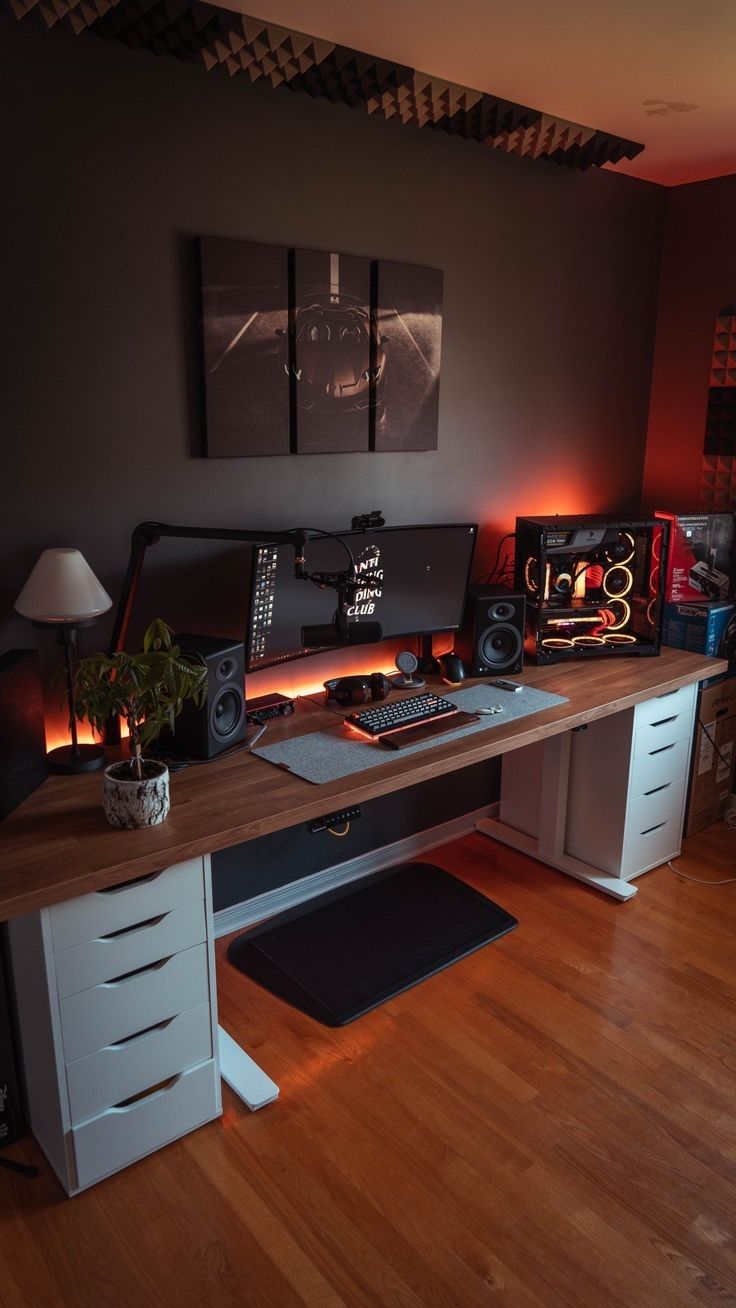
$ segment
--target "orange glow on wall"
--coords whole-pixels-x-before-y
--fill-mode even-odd
[[[45,717],[45,731],[47,752],[60,746],[69,745],[71,741],[66,712],[61,709],[50,711],[47,707]],[[86,723],[78,723],[78,742],[82,744],[99,743],[99,739],[94,733],[90,725]],[[127,739],[128,735],[127,730],[121,722],[121,738]]]
[[[596,513],[610,509],[610,505],[601,500],[601,485],[596,483],[595,476],[585,477],[572,466],[563,477],[559,474],[547,475],[546,467],[537,484],[525,475],[524,486],[519,488],[517,516],[530,517],[545,517]]]
[[[285,676],[283,669],[274,670],[279,674],[274,684],[267,687],[258,686],[251,691],[252,679],[247,684],[247,698],[254,698],[258,695],[274,690],[291,698],[302,696],[311,696],[324,693],[324,682],[332,677],[345,677],[353,675],[367,675],[373,672],[381,672],[387,675],[396,674],[397,670],[394,662],[379,661],[374,662],[364,658],[360,662],[351,662],[347,665],[342,665],[333,672],[326,674],[321,680],[308,679],[302,675]]]
[[[47,752],[60,746],[70,744],[70,733],[65,724],[49,723],[48,718],[45,725],[46,733]],[[97,743],[91,728],[86,724],[79,724],[78,731],[78,743]]]
[[[270,669],[246,677],[246,699],[251,700],[260,695],[276,691],[289,697],[310,696],[323,693],[323,683],[330,678],[381,672],[387,675],[397,672],[393,654],[385,643],[378,646],[365,646],[341,650],[306,661],[298,660],[291,664]],[[46,706],[45,727],[47,751],[70,743],[66,709],[61,706]],[[78,743],[100,743],[88,723],[78,723]],[[415,638],[394,644],[396,649],[415,647]],[[121,738],[126,739],[129,733],[121,721]],[[447,647],[453,638],[449,634]],[[319,667],[308,666],[318,662]]]
[[[323,691],[323,684],[327,679],[382,672],[387,675],[397,672],[393,652],[403,648],[415,648],[416,638],[408,638],[403,642],[395,642],[389,650],[385,643],[374,646],[369,645],[340,650],[279,666],[249,675],[246,679],[246,699],[253,699],[263,694],[277,692],[293,698],[300,695],[312,695]]]

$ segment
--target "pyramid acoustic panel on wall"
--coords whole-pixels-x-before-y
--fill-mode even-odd
[[[736,304],[722,309],[716,320],[712,352],[706,423],[701,471],[701,503],[712,512],[733,511],[736,507]]]
[[[51,28],[60,22],[78,34],[87,32],[159,55],[200,62],[206,70],[246,75],[251,82],[264,81],[274,88],[285,88],[349,106],[375,116],[468,139],[517,156],[546,159],[578,169],[635,158],[644,148],[641,144],[421,72],[416,69],[197,0],[5,0],[19,20],[31,14]]]

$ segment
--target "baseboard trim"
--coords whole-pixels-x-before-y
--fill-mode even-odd
[[[218,938],[254,924],[348,883],[384,869],[394,864],[419,856],[427,851],[471,833],[479,819],[498,816],[500,805],[496,802],[347,861],[214,913],[214,936]]]

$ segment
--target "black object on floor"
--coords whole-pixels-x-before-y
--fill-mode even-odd
[[[442,869],[426,863],[409,863],[378,873],[292,909],[237,937],[228,948],[228,960],[239,970],[299,1010],[331,1027],[345,1024],[518,926],[517,920],[492,901]]]

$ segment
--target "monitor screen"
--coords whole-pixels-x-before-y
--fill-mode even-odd
[[[347,545],[353,556],[358,577],[364,582],[348,612],[349,621],[380,622],[384,639],[456,629],[461,623],[478,525],[462,524],[381,528],[370,531],[337,533],[337,538],[308,537],[305,554],[307,572],[334,571],[349,567],[349,557],[341,542]],[[249,673],[320,651],[302,647],[300,627],[331,622],[338,601],[335,591],[294,577],[294,554],[292,548],[268,544],[254,548],[246,666]]]

